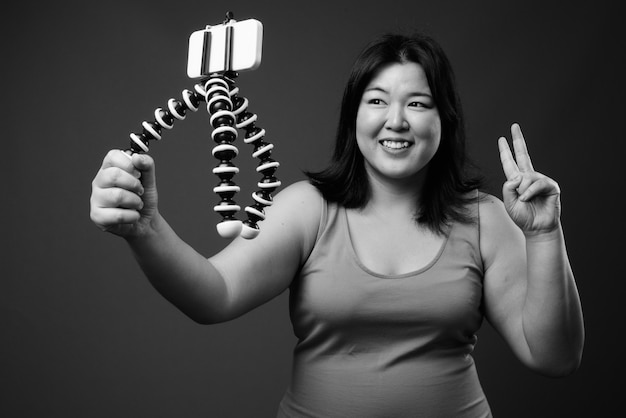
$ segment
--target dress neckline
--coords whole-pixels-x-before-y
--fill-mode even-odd
[[[445,250],[448,242],[455,228],[455,224],[452,225],[445,234],[444,240],[433,259],[424,266],[412,271],[398,274],[385,274],[377,272],[371,269],[364,264],[356,252],[348,220],[346,207],[340,206],[341,221],[344,225],[345,237],[347,241],[350,254],[353,258],[360,269],[372,276],[385,279],[401,279],[419,275],[431,269],[438,262]]]

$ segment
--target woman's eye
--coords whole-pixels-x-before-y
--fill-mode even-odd
[[[378,105],[382,104],[384,102],[380,99],[374,98],[370,99],[368,101],[369,104]]]
[[[411,107],[423,108],[428,109],[432,108],[432,106],[428,103],[416,101],[417,102],[412,102],[408,105]]]

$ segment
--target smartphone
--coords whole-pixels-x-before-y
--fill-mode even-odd
[[[208,27],[206,29],[193,32],[190,36],[189,44],[187,74],[191,79],[205,77],[211,74],[227,71],[244,71],[257,69],[261,62],[263,28],[260,21],[253,19],[249,19],[237,22],[233,20],[223,24]]]

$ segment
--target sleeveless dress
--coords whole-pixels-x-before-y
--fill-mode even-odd
[[[477,339],[475,334],[484,320],[481,306],[483,269],[479,248],[478,202],[472,210],[475,220],[473,224],[453,223],[437,256],[425,267],[415,272],[394,276],[383,275],[369,270],[357,257],[352,244],[345,209],[335,204],[326,203],[315,247],[290,288],[290,313],[294,331],[298,341],[294,350],[293,367],[291,382],[279,406],[278,417],[349,418],[443,417],[448,418],[491,417],[490,409],[480,384],[471,354]]]

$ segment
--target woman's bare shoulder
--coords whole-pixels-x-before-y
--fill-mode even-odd
[[[315,215],[321,212],[323,204],[323,197],[317,188],[307,181],[298,181],[286,187],[276,194],[275,201],[275,205],[280,207],[281,212],[292,212],[297,209],[302,216],[309,215]]]
[[[277,198],[282,195],[287,195],[292,198],[293,196],[298,197],[312,201],[321,199],[321,194],[318,189],[314,186],[307,180],[302,180],[291,184],[284,188],[277,194]]]
[[[483,210],[488,212],[496,210],[504,209],[503,202],[497,197],[493,195],[479,190],[478,194],[480,210],[483,211]]]
[[[506,250],[511,249],[518,251],[520,246],[523,242],[521,232],[513,222],[507,212],[503,202],[497,197],[487,193],[481,193],[479,203],[481,239],[481,249],[486,262],[493,262],[501,254]]]
[[[304,234],[305,242],[308,242],[317,235],[321,217],[323,212],[324,200],[319,190],[308,181],[298,181],[286,187],[276,194],[274,201],[274,205],[267,209],[267,213],[268,220],[277,218],[281,219],[281,223],[289,224],[291,228]]]

